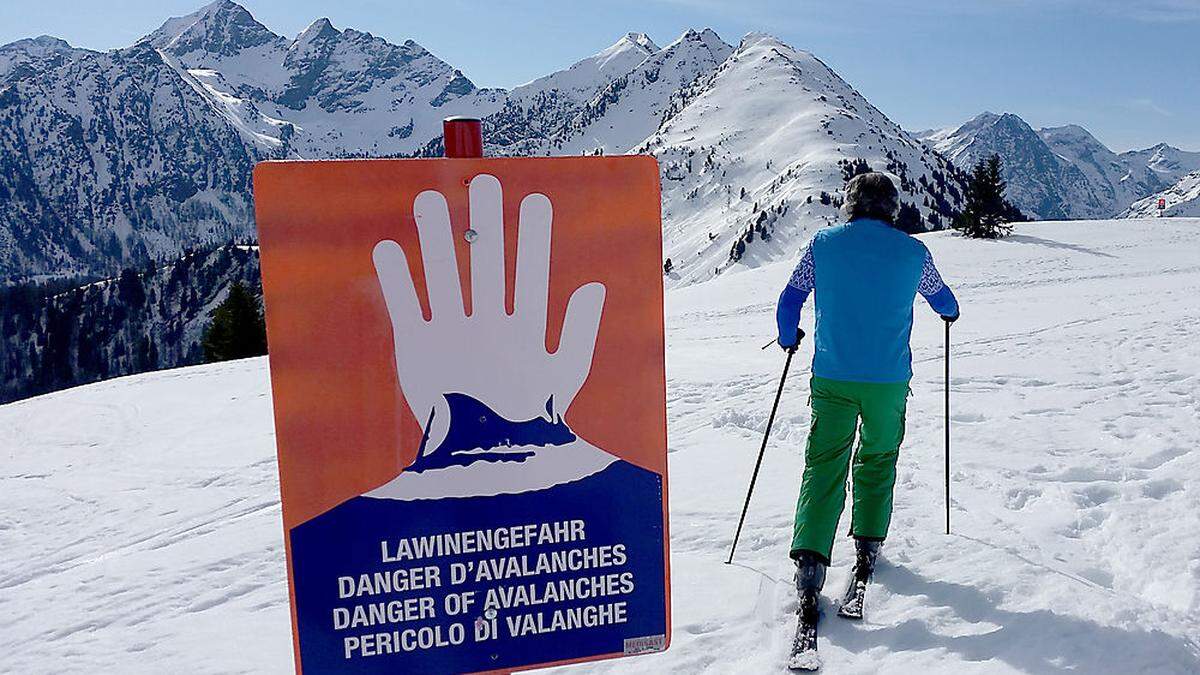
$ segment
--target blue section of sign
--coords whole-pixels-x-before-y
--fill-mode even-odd
[[[627,639],[663,636],[666,632],[662,483],[660,475],[618,460],[592,477],[520,494],[410,501],[357,497],[290,531],[301,659],[304,673],[460,673],[506,668],[625,652]],[[443,534],[556,523],[583,521],[582,536],[547,544],[396,561],[399,540]],[[474,640],[478,624],[489,623],[484,605],[490,588],[530,601],[547,598],[547,587],[568,588],[591,597],[496,609],[494,624],[498,634],[494,639]],[[433,573],[388,576],[397,585],[407,581],[433,587],[380,594],[377,573],[436,566],[438,584],[430,584]],[[447,615],[446,596],[474,590],[476,602],[462,615]],[[356,605],[360,621],[370,622],[373,604],[376,620],[390,611],[378,603],[392,603],[389,617],[377,625],[340,626],[353,618]],[[537,574],[537,564],[569,559],[581,567]],[[465,583],[452,583],[451,563],[464,563],[471,571]],[[508,577],[500,580],[477,577],[482,569]],[[451,625],[462,625],[461,644],[448,644],[458,638]],[[591,626],[565,628],[562,624],[581,621]],[[513,626],[529,632],[513,637]],[[411,600],[406,607],[393,602]]]
[[[514,446],[537,446],[562,445],[575,441],[576,437],[560,417],[553,415],[553,396],[546,401],[547,416],[554,416],[552,422],[540,417],[531,420],[515,421],[506,419],[472,397],[461,393],[444,394],[450,413],[451,425],[446,437],[434,452],[429,452],[424,439],[415,462],[405,470],[417,472],[454,466],[468,466],[478,461],[502,462],[521,462],[533,455],[533,451],[517,452],[510,451],[492,452],[496,448],[510,448]]]

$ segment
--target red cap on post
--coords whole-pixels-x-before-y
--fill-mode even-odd
[[[443,119],[444,143],[444,155],[448,158],[479,158],[483,156],[483,145],[480,119],[466,116],[454,116]]]

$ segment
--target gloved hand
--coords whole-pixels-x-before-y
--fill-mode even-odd
[[[958,312],[952,316],[944,316],[940,317],[947,323],[952,324],[960,318],[960,314]]]
[[[794,340],[788,341],[781,335],[777,340],[777,344],[785,351],[791,353],[797,350],[800,342],[805,335],[804,331],[798,327],[796,333]]]

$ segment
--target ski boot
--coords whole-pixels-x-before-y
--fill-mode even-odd
[[[854,620],[861,620],[863,616],[863,607],[866,588],[873,574],[880,549],[883,541],[862,539],[855,537],[856,559],[848,586],[841,602],[838,612],[839,617]]]
[[[819,670],[822,663],[817,651],[817,629],[820,617],[820,591],[825,580],[826,564],[814,554],[802,551],[796,555],[797,568],[795,578],[799,599],[797,614],[797,628],[788,663],[789,670],[806,672]]]

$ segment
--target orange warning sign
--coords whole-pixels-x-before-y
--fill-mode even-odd
[[[647,157],[391,160],[262,163],[255,169],[255,189],[298,672],[480,672],[664,650],[669,632],[665,393],[660,202],[657,165]]]

